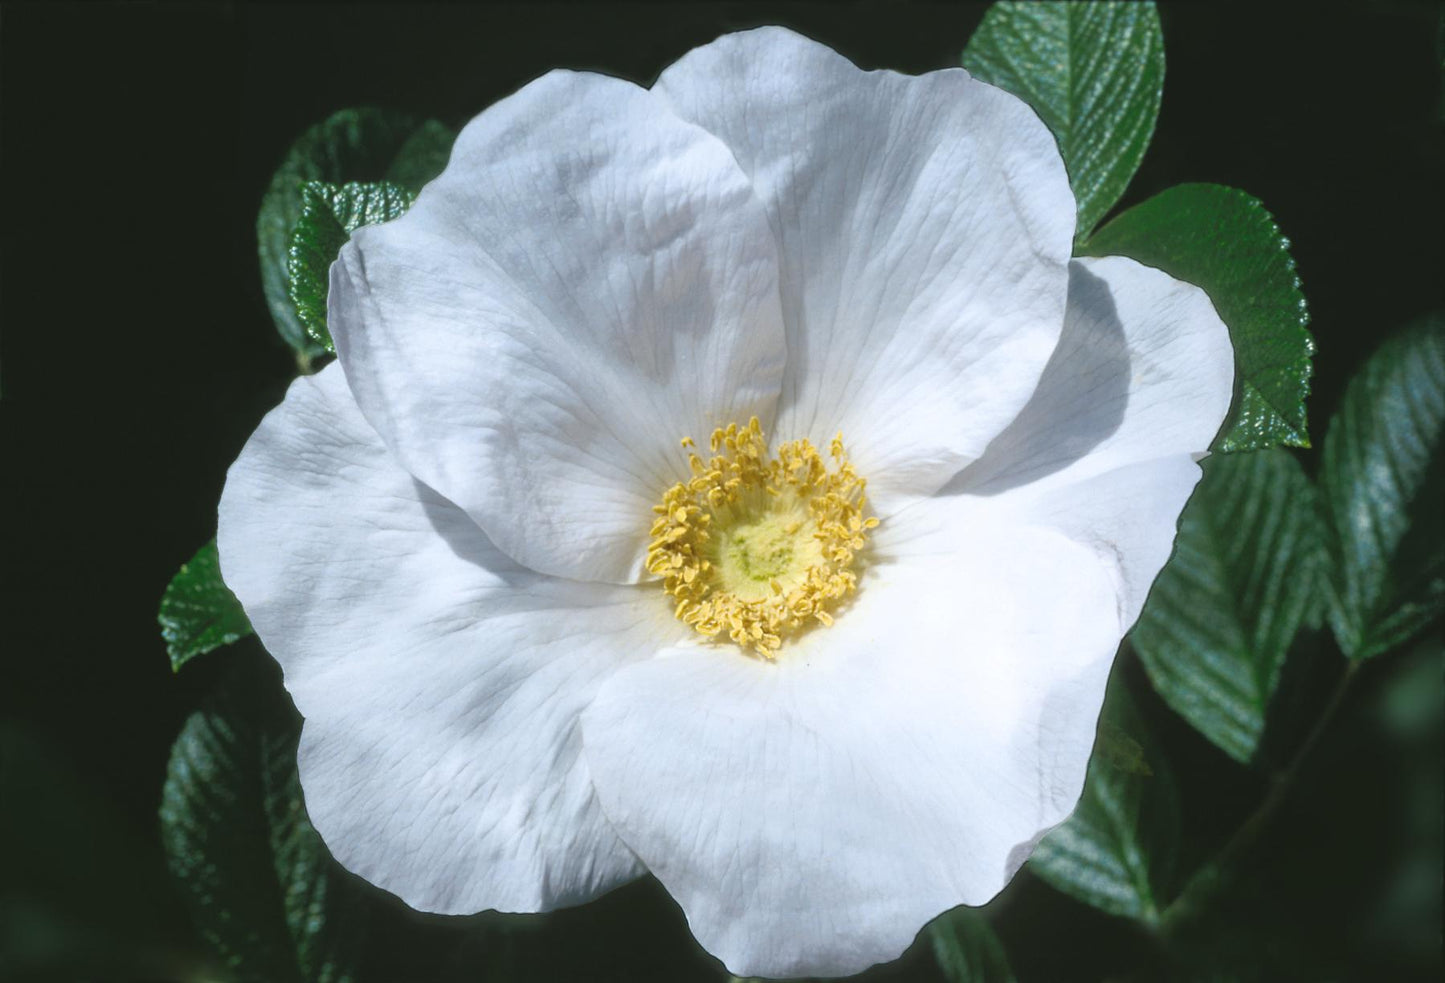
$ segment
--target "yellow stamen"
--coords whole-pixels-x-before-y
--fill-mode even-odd
[[[708,443],[713,456],[705,462],[696,452],[688,454],[692,477],[669,488],[655,511],[646,563],[648,571],[661,576],[666,593],[676,599],[675,615],[707,638],[722,635],[767,659],[774,659],[785,636],[810,624],[832,625],[831,608],[857,588],[854,560],[879,520],[864,516],[866,480],[858,476],[847,459],[840,432],[830,443],[831,471],[808,439],[784,443],[771,458],[758,420],[754,417],[745,428],[734,424],[714,431]],[[682,447],[696,448],[691,438],[684,438]]]

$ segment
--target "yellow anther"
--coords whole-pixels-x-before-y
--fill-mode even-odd
[[[734,424],[713,431],[708,442],[713,456],[706,463],[695,452],[688,455],[692,477],[669,488],[655,511],[645,568],[661,577],[665,591],[676,600],[675,616],[709,638],[725,634],[735,643],[769,660],[775,657],[786,636],[813,623],[832,625],[834,618],[827,610],[856,589],[855,558],[879,520],[865,516],[865,483],[848,462],[840,433],[831,442],[832,471],[807,439],[784,443],[771,457],[759,421],[754,417],[744,428]],[[694,440],[685,438],[682,447],[696,448]]]

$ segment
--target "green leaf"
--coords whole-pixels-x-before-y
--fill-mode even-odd
[[[976,77],[1016,94],[1034,109],[1056,137],[1078,205],[1077,238],[1081,241],[1122,195],[1143,157],[1153,133],[1161,101],[1165,70],[1164,44],[1154,3],[1110,2],[1004,2],[992,4],[963,54],[961,63]]]
[[[252,632],[252,628],[239,602],[221,579],[216,545],[214,539],[202,547],[177,573],[166,588],[160,603],[158,617],[173,669],[177,670],[190,659],[236,641]]]
[[[1116,672],[1101,717],[1100,732],[1121,731],[1145,749],[1146,767],[1121,766],[1116,755],[1104,748],[1097,748],[1089,763],[1083,794],[1070,820],[1045,836],[1028,862],[1031,870],[1050,885],[1104,912],[1157,925],[1166,901],[1178,841],[1179,811],[1177,792],[1170,770],[1151,745],[1143,721]]]
[[[1107,767],[1114,771],[1144,775],[1152,775],[1145,747],[1127,733],[1112,719],[1104,718],[1099,721],[1092,756],[1102,758],[1101,767]]]
[[[385,180],[403,187],[414,194],[441,172],[447,164],[456,135],[450,128],[434,120],[426,120],[415,129],[398,150],[385,174]]]
[[[166,857],[202,934],[239,979],[261,983],[342,983],[353,978],[352,966],[365,915],[362,897],[332,860],[306,817],[294,763],[300,722],[279,691],[279,684],[245,664],[186,722],[171,751],[160,814]]]
[[[1267,710],[1292,640],[1303,625],[1317,621],[1324,588],[1324,540],[1316,490],[1290,452],[1279,449],[1234,455],[1217,455],[1204,462],[1204,477],[1183,514],[1174,554],[1156,581],[1131,639],[1157,692],[1177,712],[1234,759],[1247,763],[1253,758],[1263,735]]]
[[[257,217],[258,248],[265,299],[279,333],[305,363],[325,350],[309,337],[292,304],[288,289],[288,250],[292,229],[302,210],[302,186],[309,181],[342,182],[390,180],[415,193],[444,167],[452,136],[448,128],[434,121],[421,121],[409,115],[375,108],[344,109],[307,130],[290,148],[272,178]]]
[[[1445,317],[1437,312],[1383,344],[1352,380],[1324,441],[1320,481],[1334,533],[1335,566],[1329,619],[1338,643],[1347,656],[1363,660],[1405,642],[1445,611],[1445,461],[1441,445],[1445,421]]]
[[[1081,254],[1095,256],[1121,254],[1204,288],[1229,330],[1235,351],[1238,385],[1234,407],[1214,448],[1227,452],[1260,449],[1277,445],[1309,447],[1305,407],[1315,343],[1306,329],[1308,313],[1287,240],[1261,202],[1238,190],[1211,184],[1187,184],[1173,187],[1122,213],[1082,245]]]
[[[1008,961],[1005,949],[985,917],[975,909],[959,907],[932,921],[928,930],[935,958],[948,983],[1014,983],[1015,977]]]
[[[326,321],[329,269],[351,233],[361,226],[386,222],[404,213],[414,200],[414,194],[399,185],[387,182],[334,185],[321,182],[308,182],[302,188],[302,207],[292,233],[288,250],[288,291],[295,311],[309,338],[328,352],[335,352]]]

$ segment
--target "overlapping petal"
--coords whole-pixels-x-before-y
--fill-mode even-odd
[[[1120,608],[1126,627],[1136,620],[1155,577],[1169,557],[1180,514],[1201,474],[1195,461],[1206,452],[1231,406],[1234,361],[1228,333],[1204,290],[1124,257],[1076,260],[1071,267],[1069,309],[1060,343],[1029,403],[980,460],[961,472],[945,489],[945,495],[990,496],[1022,521],[1050,525],[1112,560],[1121,573]]]
[[[1179,454],[1200,456],[1207,451],[1229,408],[1234,384],[1233,355],[1228,332],[1204,290],[1124,257],[1074,260],[1070,268],[1069,304],[1060,340],[1031,399],[981,458],[954,478],[947,491],[989,495],[1059,486],[1137,462]]]
[[[788,358],[777,428],[779,440],[806,436],[823,446],[841,430],[882,514],[913,495],[932,493],[983,450],[1025,404],[1060,334],[1076,207],[1051,133],[1023,102],[956,69],[910,77],[887,71],[863,72],[829,49],[783,29],[766,28],[727,36],[693,51],[662,73],[654,90],[727,144],[765,202],[779,248]]]
[[[848,974],[899,955],[928,920],[957,903],[984,904],[1008,881],[1042,832],[1064,819],[1079,795],[1111,659],[1123,631],[1116,613],[1114,577],[1092,552],[1051,531],[1001,524],[989,503],[958,498],[944,521],[888,544],[853,603],[835,623],[787,645],[774,665],[706,647],[673,650],[664,658],[627,667],[607,682],[583,718],[585,753],[608,818],[683,907],[695,936],[735,974],[775,977]]]
[[[488,909],[534,911],[585,900],[641,873],[640,865],[602,817],[580,749],[578,714],[609,675],[683,633],[651,590],[557,580],[525,570],[496,550],[466,514],[404,472],[359,413],[338,363],[298,381],[255,433],[229,473],[220,507],[218,544],[224,578],[242,602],[263,643],[284,668],[286,685],[305,720],[298,763],[310,817],[337,858],[349,868],[424,910],[460,913]]]
[[[1138,619],[1153,583],[1172,553],[1180,515],[1203,472],[1190,455],[1177,454],[1127,465],[1067,484],[1041,486],[1034,494],[1015,496],[1007,500],[1008,511],[1022,521],[1053,528],[1095,552],[1118,573],[1117,604],[1120,619],[1127,629]]]
[[[628,82],[593,74],[553,72],[490,108],[461,131],[447,168],[398,221],[357,231],[332,269],[328,318],[338,351],[365,415],[407,469],[472,514],[501,549],[533,570],[580,579],[628,582],[640,576],[652,506],[663,490],[688,473],[679,440],[754,415],[771,422],[786,356],[778,301],[776,248],[762,206],[729,150],[715,137],[675,116],[664,101]]]

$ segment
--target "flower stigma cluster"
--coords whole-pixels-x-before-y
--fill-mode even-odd
[[[691,438],[685,438],[692,477],[669,488],[657,506],[646,563],[648,571],[661,576],[665,592],[676,599],[675,616],[709,639],[725,633],[742,648],[770,660],[775,658],[785,635],[816,622],[826,626],[834,622],[829,610],[857,588],[856,558],[879,519],[864,516],[866,482],[849,464],[840,434],[830,442],[831,470],[810,440],[784,442],[771,457],[757,417],[744,428],[734,423],[714,431],[710,440],[711,458],[704,462]]]

